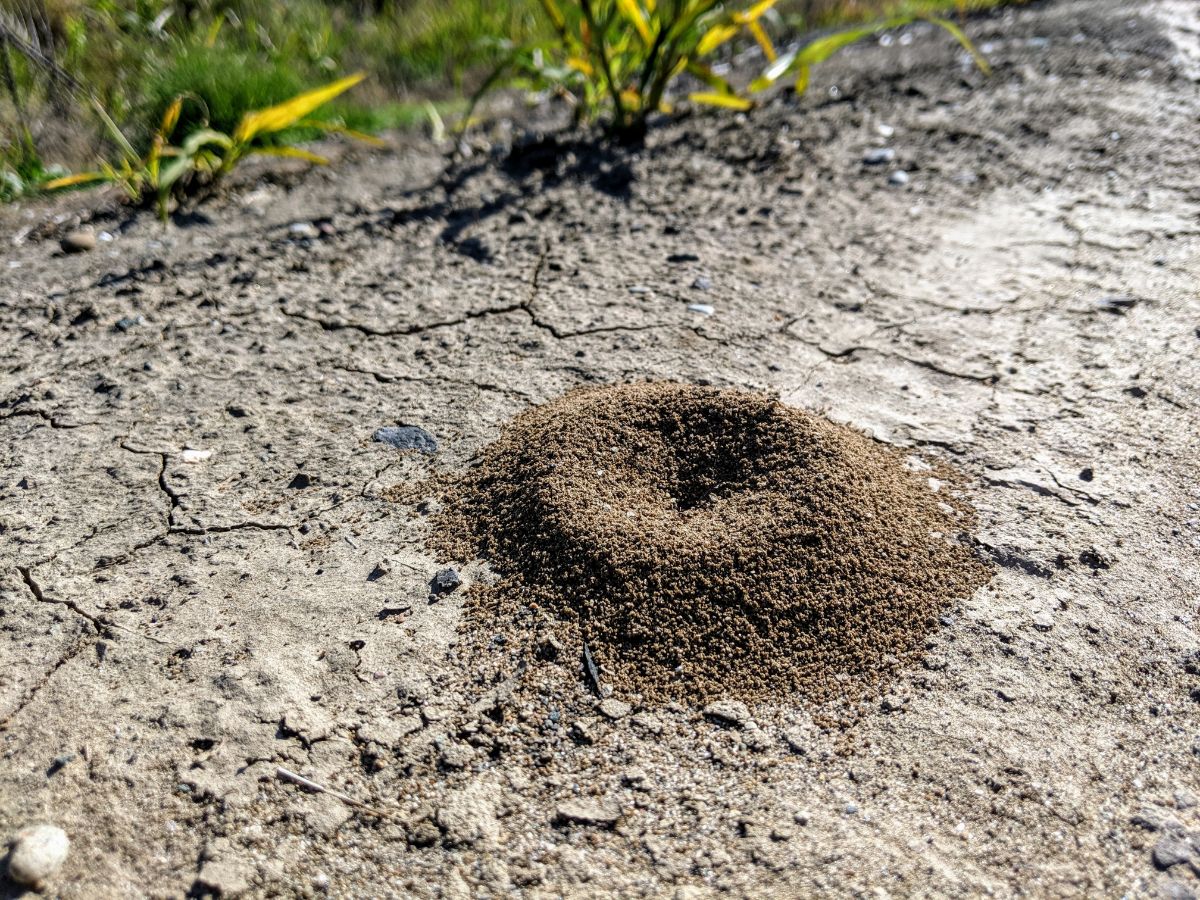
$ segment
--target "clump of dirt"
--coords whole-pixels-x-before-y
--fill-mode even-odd
[[[656,699],[731,696],[749,699],[798,691],[817,702],[866,690],[920,646],[942,608],[986,581],[987,571],[961,538],[970,512],[946,504],[923,477],[906,470],[901,454],[855,431],[759,394],[665,383],[579,389],[516,417],[470,470],[456,479],[432,531],[434,549],[456,558],[486,558],[500,577],[494,584],[474,588],[468,607],[469,622],[532,640],[538,610],[560,632],[559,640],[579,653],[584,643],[616,689]]]

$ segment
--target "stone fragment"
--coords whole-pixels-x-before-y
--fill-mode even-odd
[[[69,838],[61,828],[47,823],[25,828],[16,835],[9,855],[8,870],[10,878],[18,884],[38,889],[57,871],[66,860],[70,844]]]
[[[602,715],[613,720],[618,720],[629,714],[631,710],[630,704],[624,702],[613,698],[608,698],[601,701],[598,708]]]
[[[378,428],[373,435],[373,441],[384,443],[396,449],[403,450],[416,450],[421,453],[428,455],[437,454],[438,446],[436,439],[430,433],[419,427],[407,425]]]
[[[708,719],[724,726],[730,726],[743,729],[753,724],[752,716],[745,704],[739,701],[714,701],[706,706],[703,710],[703,715]]]
[[[67,233],[60,241],[60,246],[64,253],[73,254],[88,252],[96,248],[97,238],[92,229],[78,229]]]
[[[555,821],[561,824],[576,824],[609,828],[613,827],[621,817],[620,809],[614,804],[607,802],[601,802],[586,800],[573,800],[562,803],[556,808]]]

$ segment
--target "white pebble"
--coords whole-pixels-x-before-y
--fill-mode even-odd
[[[181,451],[180,456],[181,460],[185,463],[192,464],[197,464],[208,460],[212,455],[213,451],[209,450],[193,449],[188,448]]]
[[[9,858],[9,875],[14,882],[36,888],[40,886],[57,871],[66,859],[70,842],[65,832],[57,826],[44,824],[27,827],[16,835]]]
[[[713,306],[708,304],[689,304],[687,309],[692,312],[698,313],[705,316],[711,316],[714,314],[715,310]]]

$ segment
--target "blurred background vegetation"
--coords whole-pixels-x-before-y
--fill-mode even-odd
[[[231,131],[244,112],[277,103],[348,72],[367,71],[368,81],[322,111],[321,116],[367,132],[409,127],[425,119],[428,100],[443,113],[463,108],[462,97],[475,89],[510,46],[543,37],[549,25],[537,0],[115,0],[0,0],[0,198],[16,196],[54,173],[86,164],[105,152],[112,135],[84,98],[94,97],[136,147],[150,141],[164,111],[179,94],[201,100],[184,105],[183,133],[205,118],[218,130]],[[780,0],[770,24],[776,31],[797,33],[898,12],[966,9],[993,4],[998,0]]]

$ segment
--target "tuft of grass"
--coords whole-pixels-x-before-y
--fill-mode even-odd
[[[187,48],[164,66],[151,73],[145,83],[143,97],[137,108],[134,132],[141,137],[150,135],[169,107],[181,96],[188,99],[178,125],[185,133],[203,125],[225,132],[232,132],[247,111],[272,106],[300,93],[309,86],[295,68],[277,61],[257,59],[247,51],[225,47],[200,46]]]
[[[145,154],[140,154],[99,103],[95,106],[122,152],[115,162],[102,162],[99,169],[54,179],[42,186],[49,191],[106,183],[120,185],[132,200],[154,200],[164,221],[170,212],[172,202],[208,193],[248,155],[263,154],[302,159],[322,165],[327,160],[281,140],[287,132],[306,129],[335,130],[366,140],[374,139],[311,118],[313,113],[360,82],[365,76],[361,73],[300,94],[273,105],[243,114],[234,128],[223,132],[205,124],[190,129],[178,144],[170,143],[180,124],[187,97],[176,97],[167,108]]]
[[[580,122],[607,117],[610,132],[622,140],[641,140],[650,114],[671,110],[667,92],[674,81],[686,77],[698,86],[687,95],[695,103],[737,110],[751,109],[755,95],[784,79],[792,79],[797,93],[806,90],[812,68],[843,48],[866,37],[923,18],[942,27],[971,52],[982,70],[988,65],[956,23],[931,13],[907,12],[863,25],[840,29],[780,54],[766,28],[771,16],[777,19],[776,0],[547,0],[539,0],[554,36],[547,40],[516,47],[477,92],[476,101],[510,72],[520,74],[533,89],[553,91],[573,103]],[[758,43],[767,65],[745,88],[735,87],[713,62],[720,48],[738,37]]]

